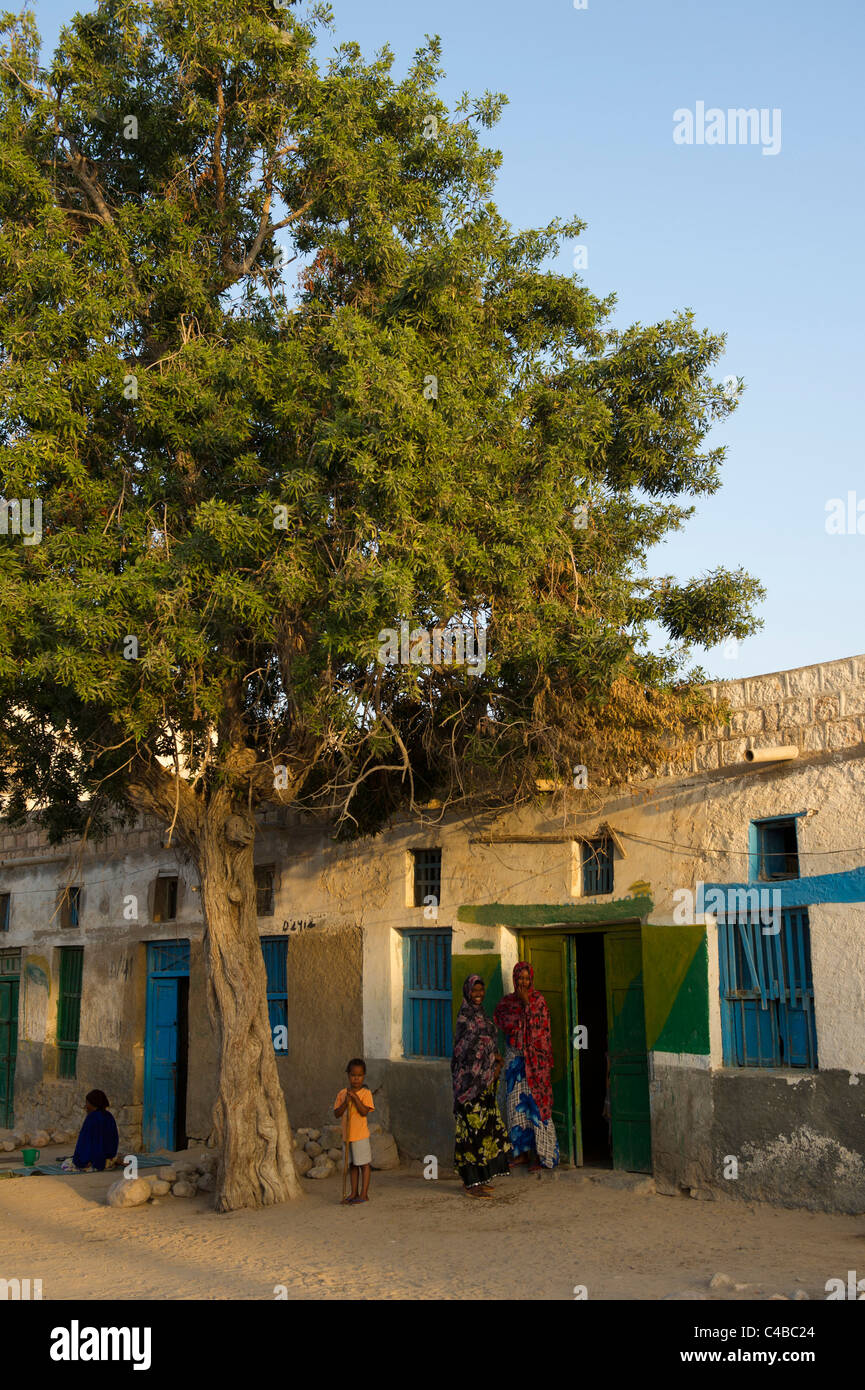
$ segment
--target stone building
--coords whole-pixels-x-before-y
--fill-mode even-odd
[[[399,823],[371,840],[343,846],[276,809],[262,816],[256,843],[259,917],[278,1065],[293,1126],[320,1124],[328,1114],[350,1056],[365,1055],[378,1117],[408,1156],[451,1162],[453,1129],[448,1057],[452,1023],[467,973],[482,973],[491,1010],[519,958],[530,958],[551,1011],[554,1034],[554,1111],[563,1159],[653,1173],[659,1190],[709,1196],[718,1192],[845,1212],[865,1211],[865,657],[724,683],[731,724],[703,730],[689,763],[599,797],[590,787],[549,793],[542,807],[479,820],[449,814],[436,824]],[[49,848],[35,831],[0,837],[0,1126],[70,1130],[78,1125],[85,1090],[97,1085],[110,1095],[127,1149],[176,1147],[208,1137],[217,1054],[207,1014],[199,891],[193,866],[165,844],[161,826],[145,823],[96,847]]]

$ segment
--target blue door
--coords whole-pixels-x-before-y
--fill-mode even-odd
[[[189,941],[148,943],[148,965],[143,1122],[143,1148],[146,1153],[163,1148],[174,1151],[184,1143],[187,1033],[186,1022],[189,964]]]

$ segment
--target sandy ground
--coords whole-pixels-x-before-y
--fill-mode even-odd
[[[523,1171],[499,1181],[495,1201],[468,1200],[455,1180],[426,1181],[418,1172],[374,1173],[368,1205],[341,1208],[339,1178],[303,1183],[304,1199],[264,1211],[216,1215],[203,1194],[191,1199],[163,1198],[142,1208],[119,1210],[105,1206],[105,1192],[117,1174],[27,1178],[0,1182],[0,1278],[42,1278],[43,1299],[261,1300],[275,1298],[275,1285],[285,1285],[289,1299],[573,1299],[575,1286],[585,1286],[589,1299],[659,1299],[688,1292],[706,1297],[710,1278],[721,1271],[740,1283],[761,1286],[729,1297],[752,1298],[804,1289],[812,1299],[824,1299],[827,1278],[846,1278],[848,1269],[865,1270],[865,1217],[818,1214],[724,1200],[709,1202],[659,1196],[644,1190],[652,1184],[606,1173],[568,1170],[535,1178]]]

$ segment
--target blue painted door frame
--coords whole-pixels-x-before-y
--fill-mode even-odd
[[[185,1077],[179,1076],[179,1059],[185,1052],[186,1039],[179,1037],[183,1011],[180,1006],[182,990],[189,974],[189,940],[177,940],[147,944],[147,1004],[146,1008],[143,1131],[143,1150],[148,1153],[163,1148],[174,1150],[177,1146],[178,1094],[185,1091]]]

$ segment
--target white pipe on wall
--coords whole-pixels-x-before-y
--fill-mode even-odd
[[[745,753],[746,761],[752,763],[763,763],[796,759],[800,752],[796,745],[782,745],[755,749],[748,749]]]

